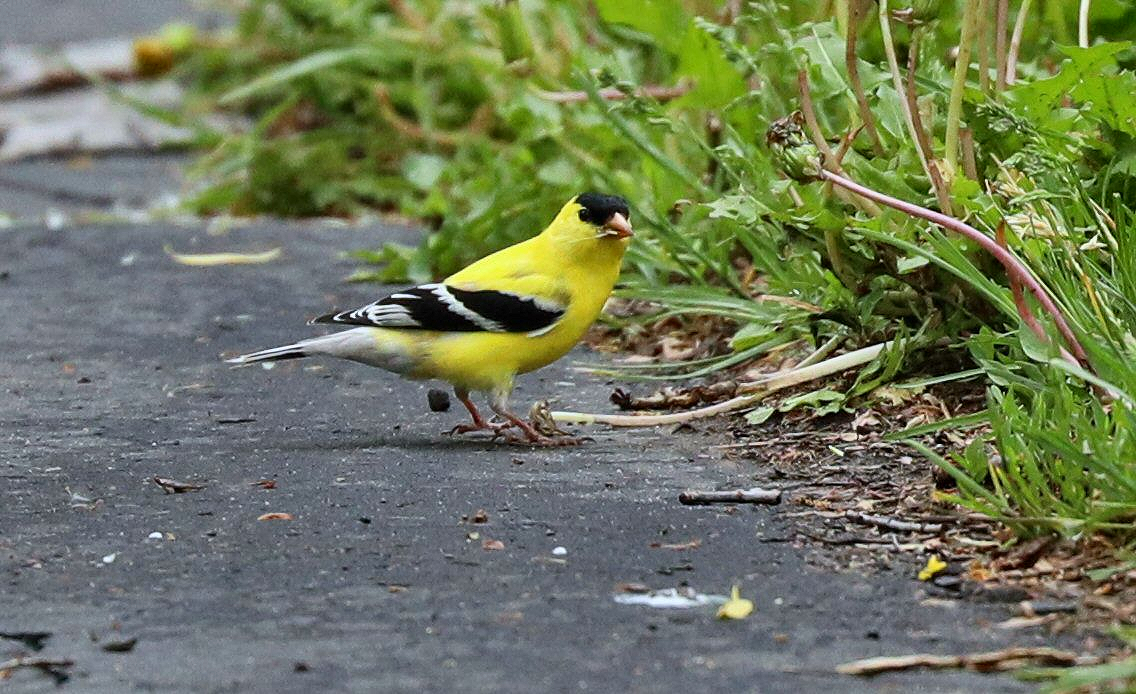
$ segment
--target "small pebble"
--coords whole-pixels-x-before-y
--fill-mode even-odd
[[[430,389],[427,394],[429,409],[434,412],[447,412],[450,408],[450,398],[448,392],[440,389]]]
[[[147,539],[152,540],[160,540],[164,538],[163,534],[159,531],[154,531],[147,536]]]
[[[565,556],[568,552],[566,548],[562,546],[558,546],[552,549],[552,555],[557,556]]]
[[[113,563],[116,559],[118,553],[113,553],[103,556],[101,560],[103,564],[108,564]]]

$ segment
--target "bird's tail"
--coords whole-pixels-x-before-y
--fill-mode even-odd
[[[229,364],[241,365],[314,356],[327,356],[346,359],[386,369],[403,375],[411,370],[415,364],[410,346],[410,339],[395,332],[366,327],[362,327],[300,341],[291,344],[258,351],[226,360]]]
[[[301,358],[310,356],[309,352],[305,350],[305,341],[267,349],[226,359],[226,363],[237,365],[246,365],[261,362]]]

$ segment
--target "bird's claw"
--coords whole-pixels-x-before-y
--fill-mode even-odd
[[[483,431],[488,431],[492,433],[492,441],[504,435],[505,431],[515,425],[510,422],[484,422],[480,424],[460,424],[455,426],[448,432],[450,436]]]

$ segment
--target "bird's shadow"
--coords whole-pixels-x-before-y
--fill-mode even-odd
[[[457,435],[452,436],[447,432],[441,432],[435,435],[421,434],[411,434],[396,436],[353,435],[348,437],[336,437],[329,439],[308,439],[289,441],[279,441],[272,448],[279,450],[302,451],[355,451],[377,449],[399,449],[419,451],[450,452],[489,451],[519,451],[526,450],[526,446],[512,445],[500,439],[494,441],[488,438],[474,438]]]

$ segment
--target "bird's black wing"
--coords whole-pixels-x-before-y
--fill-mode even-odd
[[[393,294],[381,300],[354,310],[330,314],[314,319],[313,323],[349,324],[375,327],[429,330],[447,332],[496,332],[541,334],[551,329],[564,314],[567,307],[559,303],[540,298],[493,290],[466,290],[438,283],[422,285]]]

